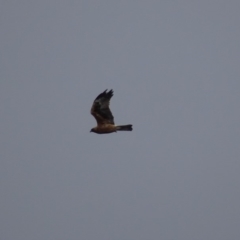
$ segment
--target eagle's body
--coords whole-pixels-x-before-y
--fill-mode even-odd
[[[110,100],[113,95],[113,90],[108,91],[108,93],[106,89],[103,93],[99,94],[95,100],[94,101],[91,109],[91,113],[95,118],[97,122],[97,126],[91,129],[91,132],[94,132],[100,134],[105,134],[120,131],[132,131],[132,125],[120,125],[118,126],[114,124],[114,118],[109,107]]]

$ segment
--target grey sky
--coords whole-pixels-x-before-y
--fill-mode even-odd
[[[1,161],[0,176],[0,238],[4,240],[73,240],[77,239],[108,240],[233,240],[240,239],[240,146],[239,110],[240,102],[240,1],[205,0],[197,1],[130,1],[88,1],[75,0],[63,1],[45,0],[39,1],[11,1],[0,2],[1,51],[0,78],[0,109],[1,113],[0,130],[0,157]],[[117,124],[133,124],[133,132],[122,132],[115,134],[97,135],[88,131],[97,124],[89,112],[94,98],[106,88],[114,90],[111,106]]]

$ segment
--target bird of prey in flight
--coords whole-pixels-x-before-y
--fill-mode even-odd
[[[109,107],[111,97],[113,96],[113,90],[108,91],[108,93],[106,89],[105,91],[98,95],[96,99],[94,101],[91,110],[91,114],[93,115],[97,122],[97,126],[93,128],[92,128],[90,132],[93,132],[99,134],[105,134],[120,131],[132,131],[132,126],[131,124],[127,125],[115,125],[114,120],[114,118]]]

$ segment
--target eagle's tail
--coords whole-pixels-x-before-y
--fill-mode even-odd
[[[130,123],[129,125],[125,125],[117,126],[117,131],[132,131],[132,126]]]

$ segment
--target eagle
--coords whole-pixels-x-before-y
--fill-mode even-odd
[[[91,114],[93,115],[97,122],[97,126],[93,128],[92,128],[90,132],[93,132],[99,134],[106,134],[115,132],[120,131],[132,131],[132,126],[131,124],[125,125],[115,125],[114,120],[114,118],[111,111],[109,107],[111,97],[113,96],[113,90],[107,91],[107,88],[106,90],[97,96],[93,103],[91,110]]]

